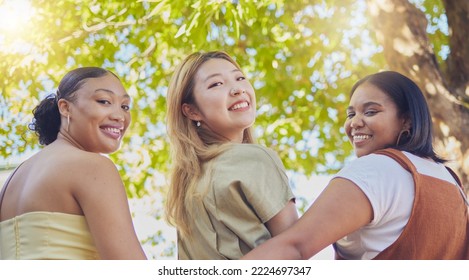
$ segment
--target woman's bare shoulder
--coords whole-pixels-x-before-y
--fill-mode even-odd
[[[117,169],[112,160],[107,156],[96,153],[87,152],[82,150],[74,149],[59,149],[56,151],[52,151],[47,154],[42,156],[41,160],[44,161],[47,159],[47,163],[49,167],[49,171],[53,172],[58,177],[65,181],[70,181],[76,185],[82,183],[88,183],[91,181],[95,181],[106,180],[106,178],[115,178],[119,177]]]

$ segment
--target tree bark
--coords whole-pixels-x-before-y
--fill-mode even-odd
[[[469,5],[463,1],[444,1],[452,3],[448,17],[455,17],[449,21],[453,32],[450,38],[451,55],[448,61],[448,67],[441,67],[447,69],[449,73],[442,73],[426,32],[427,20],[424,13],[406,0],[367,0],[369,14],[372,20],[378,42],[383,46],[383,52],[390,69],[402,73],[415,81],[421,89],[425,95],[433,117],[435,149],[439,155],[449,160],[448,164],[460,177],[467,193],[469,189],[469,104],[462,92],[469,94],[468,84],[469,80],[469,51],[467,47],[469,42],[464,30],[467,26]],[[460,14],[458,5],[464,5],[466,10]]]
[[[449,41],[451,52],[447,60],[447,70],[446,77],[453,92],[462,100],[467,103],[469,103],[469,47],[468,45],[469,41],[467,34],[467,28],[469,25],[469,1],[465,1],[443,0],[447,17],[449,29]]]

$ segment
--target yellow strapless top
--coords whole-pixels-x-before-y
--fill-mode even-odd
[[[73,260],[94,259],[99,259],[99,257],[84,216],[54,212],[39,212],[26,213],[4,221],[0,222],[0,259],[24,259],[28,260],[41,259],[69,259]]]

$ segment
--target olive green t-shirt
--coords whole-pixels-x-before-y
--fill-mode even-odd
[[[264,224],[282,210],[290,200],[294,199],[283,164],[275,152],[259,145],[251,144],[233,144],[230,148],[209,162],[202,166],[203,174],[198,183],[194,206],[191,212],[194,218],[190,222],[192,237],[189,241],[178,238],[178,247],[179,259],[238,259],[251,250],[271,237],[270,233]]]

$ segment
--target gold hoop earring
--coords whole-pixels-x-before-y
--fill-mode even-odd
[[[67,126],[66,131],[69,132],[70,120],[70,115],[67,115]]]
[[[396,146],[399,146],[399,144],[401,140],[401,139],[404,135],[404,138],[408,138],[410,135],[410,130],[408,129],[404,130],[401,130],[401,131],[398,136],[396,143]]]

